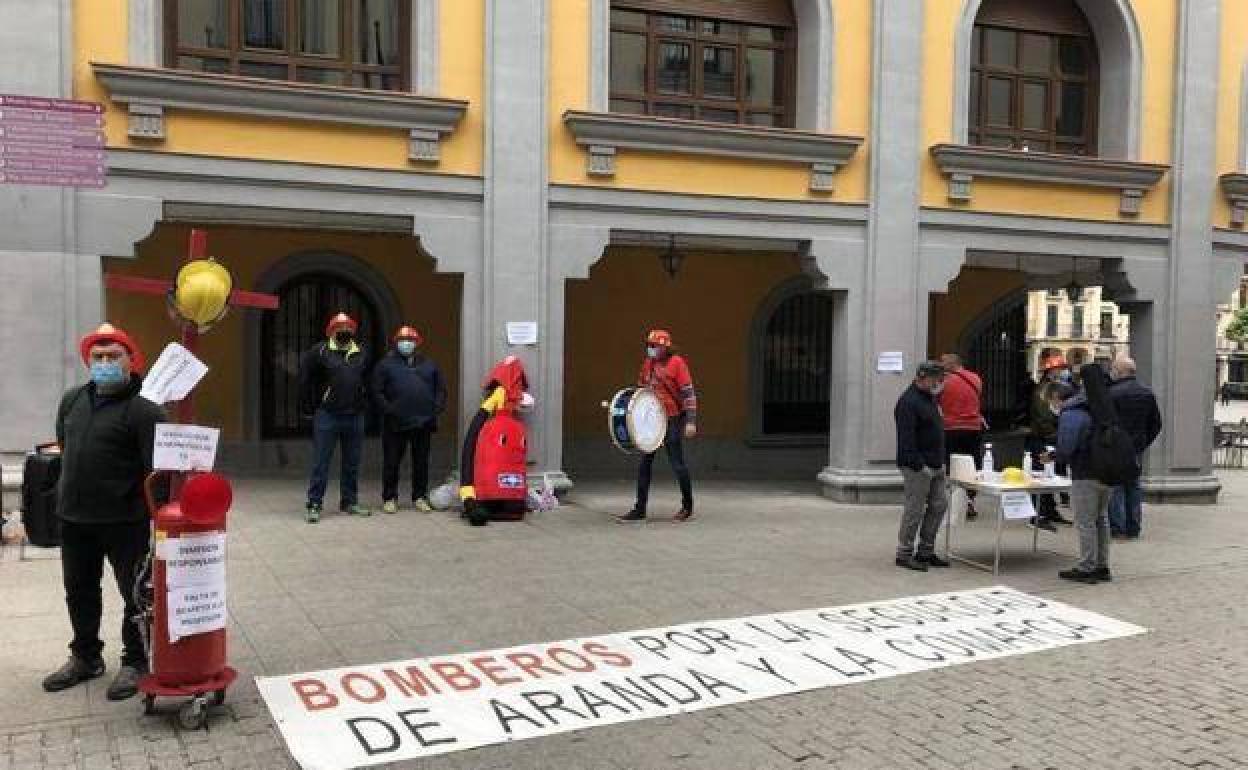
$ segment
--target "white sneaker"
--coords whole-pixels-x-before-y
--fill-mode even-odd
[[[433,509],[427,499],[422,497],[416,500],[413,505],[414,505],[415,510],[426,513],[432,512]]]

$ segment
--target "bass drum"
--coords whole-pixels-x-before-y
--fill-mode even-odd
[[[631,387],[618,391],[608,405],[608,428],[613,443],[623,451],[631,453],[652,453],[661,448],[665,440],[667,428],[667,416],[661,401],[653,391],[647,388]]]

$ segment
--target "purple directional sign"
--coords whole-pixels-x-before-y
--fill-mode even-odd
[[[86,187],[104,187],[107,170],[102,105],[92,102],[29,96],[0,94],[0,183]]]

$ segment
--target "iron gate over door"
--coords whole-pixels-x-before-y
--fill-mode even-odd
[[[263,319],[262,354],[262,432],[263,438],[284,438],[309,435],[311,423],[300,416],[298,382],[299,358],[314,344],[325,340],[324,328],[328,319],[338,312],[347,312],[360,324],[357,337],[366,348],[371,365],[387,350],[383,331],[380,327],[376,308],[358,288],[339,276],[327,274],[309,274],[300,276],[283,285],[278,292],[281,304],[276,312],[265,314]],[[374,419],[370,416],[369,431],[375,431]]]
[[[1027,373],[1026,360],[1026,298],[1024,294],[1019,300],[1000,309],[994,317],[975,331],[965,344],[965,365],[981,376],[984,384],[983,408],[985,416],[994,430],[1007,430],[1021,408],[1020,397]]]
[[[807,292],[790,297],[777,306],[768,322],[763,342],[763,434],[828,434],[830,418],[830,387],[832,302],[828,295],[815,292]]]

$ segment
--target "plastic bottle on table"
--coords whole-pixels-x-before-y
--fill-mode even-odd
[[[1044,465],[1044,473],[1047,478],[1054,478],[1057,476],[1056,469],[1056,463],[1051,460]],[[1056,448],[1052,446],[1046,446],[1046,451],[1050,457],[1051,457]]]
[[[995,466],[991,443],[985,443],[982,461],[983,478],[990,481],[994,479]]]
[[[1032,456],[1030,451],[1025,451],[1023,455],[1022,464],[1022,470],[1025,478],[1031,478],[1033,468],[1032,461]]]

